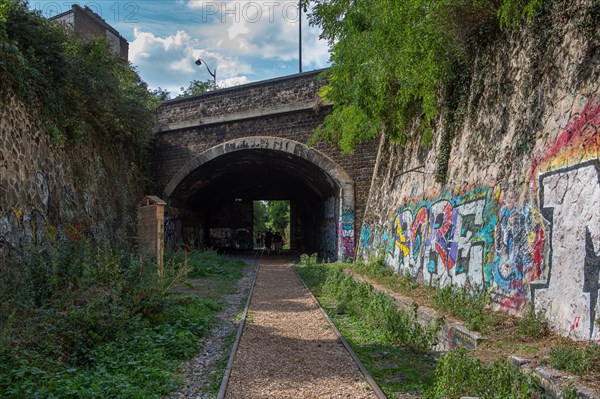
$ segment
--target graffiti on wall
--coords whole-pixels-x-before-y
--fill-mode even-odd
[[[209,228],[209,238],[210,246],[216,248],[228,248],[232,246],[232,238],[233,232],[231,228]]]
[[[511,312],[518,313],[524,309],[527,299],[527,282],[546,278],[548,271],[546,260],[548,249],[546,242],[546,224],[541,214],[536,207],[530,205],[513,207],[506,204],[500,208],[498,221],[495,232],[495,261],[486,269],[488,286],[494,287],[493,293],[494,299],[501,309]]]
[[[34,208],[31,207],[24,210],[16,209],[0,210],[0,240],[3,244],[3,251],[6,252],[13,248],[28,247],[40,245],[45,242],[47,224],[45,214]]]
[[[444,193],[437,198],[403,206],[393,212],[386,225],[364,226],[361,235],[361,249],[364,256],[385,251],[387,264],[428,284],[478,285],[487,290],[497,308],[519,314],[530,300],[537,310],[545,311],[551,325],[560,333],[580,339],[600,341],[600,327],[594,322],[600,318],[600,200],[600,101],[594,99],[581,107],[581,111],[570,119],[553,144],[532,159],[529,173],[530,199],[517,204],[504,200],[499,189],[489,187],[471,191],[462,196]]]
[[[600,164],[596,159],[573,166],[543,174],[539,177],[540,191],[540,205],[547,220],[551,223],[550,238],[552,253],[550,261],[550,273],[546,280],[533,286],[533,295],[536,308],[546,310],[550,321],[557,330],[580,339],[600,339],[600,335],[594,322],[600,313],[600,305],[598,301],[600,270]]]
[[[360,248],[365,249],[365,248],[369,248],[371,245],[371,240],[373,236],[372,228],[366,224],[361,228]]]
[[[340,242],[341,247],[342,251],[342,256],[344,260],[349,259],[354,259],[355,255],[355,249],[354,214],[354,210],[344,210],[342,213],[339,232]]]
[[[386,234],[386,259],[399,273],[409,274],[414,278],[427,284],[442,285],[452,284],[460,286],[478,284],[483,284],[483,268],[486,255],[486,243],[491,243],[496,217],[486,209],[493,191],[489,190],[475,190],[463,196],[456,197],[449,194],[433,201],[422,201],[417,204],[399,208],[391,217],[390,229]]]
[[[323,258],[330,261],[335,261],[337,258],[337,223],[334,218],[325,219],[321,227],[321,232],[320,230],[321,237],[319,251],[320,254],[322,254]]]

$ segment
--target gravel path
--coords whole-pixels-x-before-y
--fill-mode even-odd
[[[231,257],[244,261],[249,266],[244,269],[244,274],[238,285],[237,293],[224,297],[224,310],[217,315],[218,321],[203,341],[202,346],[194,358],[187,362],[182,373],[185,384],[176,392],[172,394],[171,399],[213,399],[217,396],[206,392],[214,378],[218,363],[223,357],[229,357],[229,348],[227,344],[227,338],[237,330],[240,321],[235,319],[245,305],[249,291],[253,282],[258,262],[258,257],[253,255]]]
[[[250,310],[233,367],[226,394],[226,399],[297,398],[376,398],[358,368],[344,348],[322,314],[292,270],[287,260],[282,257],[263,257],[251,303]]]

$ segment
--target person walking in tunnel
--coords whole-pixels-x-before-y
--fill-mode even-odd
[[[282,235],[278,232],[277,231],[274,235],[273,239],[274,249],[278,256],[279,254],[280,256],[283,246],[283,239]]]
[[[271,230],[267,230],[265,234],[264,243],[265,241],[265,247],[267,255],[270,255],[271,247],[273,238],[273,234]]]
[[[259,233],[256,238],[256,248],[261,249],[263,248],[263,234],[261,233]]]

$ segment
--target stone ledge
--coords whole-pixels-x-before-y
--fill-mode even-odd
[[[459,347],[463,347],[468,350],[472,350],[478,347],[484,341],[484,337],[478,333],[471,331],[458,321],[446,319],[445,327],[438,332],[438,343],[433,349],[437,351],[444,351],[453,350]],[[376,291],[385,293],[391,297],[396,303],[400,307],[407,311],[412,313],[414,300],[373,282],[349,270],[343,270],[347,273],[351,275],[357,280],[370,284]],[[437,311],[425,306],[419,305],[417,312],[417,321],[423,326],[433,323],[438,315]]]
[[[275,106],[267,108],[256,109],[202,118],[190,119],[185,121],[168,124],[169,123],[162,124],[155,128],[154,133],[158,133],[170,131],[178,130],[223,123],[227,123],[268,116],[301,111],[310,110],[315,108],[315,100],[305,102]],[[321,104],[321,106],[329,106],[329,104]]]
[[[563,398],[563,389],[568,386],[572,379],[563,373],[553,368],[540,366],[538,367],[531,366],[531,360],[514,356],[509,356],[509,361],[520,369],[522,373],[530,375],[538,381],[549,398],[556,399]],[[592,389],[582,384],[573,384],[572,387],[576,392],[576,397],[582,399],[600,399],[600,395]]]
[[[522,373],[530,375],[538,381],[550,399],[563,399],[563,390],[571,380],[568,376],[557,370],[547,367],[533,367],[530,359],[518,357],[513,355],[508,358],[510,363],[519,368]],[[452,320],[446,320],[446,327],[438,334],[439,344],[432,349],[439,351],[453,350],[458,347],[463,347],[468,350],[474,349],[486,339],[479,334],[469,330],[459,322]],[[355,280],[370,284],[376,291],[385,293],[393,299],[398,306],[410,312],[414,311],[411,303],[415,302],[410,298],[402,295],[369,280],[349,270],[343,270],[347,274],[352,275]],[[433,309],[420,305],[417,311],[418,322],[423,325],[433,322],[437,316],[437,312]],[[600,395],[592,389],[582,384],[575,384],[571,387],[576,390],[577,399],[600,399]],[[460,399],[479,399],[476,397],[463,397]]]

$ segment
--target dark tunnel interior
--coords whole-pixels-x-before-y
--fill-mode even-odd
[[[200,247],[247,249],[252,248],[253,200],[290,200],[290,249],[308,253],[318,252],[322,256],[334,260],[336,256],[338,207],[339,187],[323,169],[303,158],[286,152],[263,149],[250,149],[232,152],[218,157],[202,165],[189,174],[175,189],[170,198],[171,205],[181,211],[183,238],[187,240],[193,239]]]

